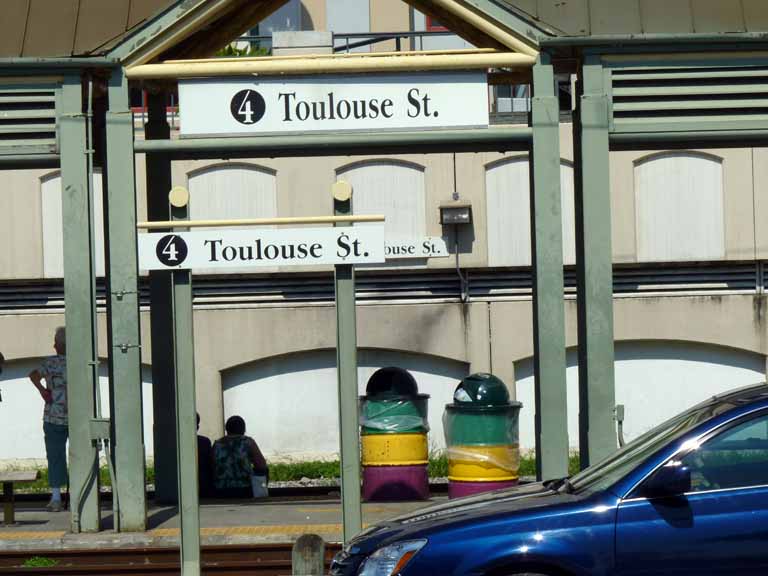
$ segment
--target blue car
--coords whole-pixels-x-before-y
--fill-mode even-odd
[[[649,575],[768,575],[768,385],[760,384],[712,398],[667,421],[577,475],[461,499],[428,508],[370,527],[353,540],[335,557],[331,570],[333,576],[458,575],[512,576]]]

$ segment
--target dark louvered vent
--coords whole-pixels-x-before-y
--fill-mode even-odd
[[[662,295],[680,293],[717,294],[752,293],[763,292],[768,279],[763,262],[757,263],[716,263],[684,266],[662,265],[639,265],[615,267],[614,272],[614,294],[624,296]],[[230,308],[261,305],[282,306],[333,303],[334,294],[332,274],[259,276],[199,277],[193,281],[195,306]],[[357,297],[359,302],[416,302],[459,301],[461,283],[453,270],[436,271],[362,272],[357,274]],[[463,271],[468,280],[471,300],[488,301],[532,297],[531,269],[479,269]],[[33,282],[11,281],[0,283],[0,310],[61,311],[65,305],[62,281]],[[575,271],[570,268],[565,271],[565,294],[573,296],[576,292]],[[142,306],[149,305],[148,281],[141,279],[140,294]],[[97,303],[100,309],[106,304],[103,280],[97,283]]]
[[[688,130],[714,130],[725,127],[727,121],[729,129],[765,129],[768,125],[768,65],[752,65],[744,68],[720,67],[701,67],[693,69],[661,68],[635,68],[613,69],[611,73],[612,87],[613,132],[642,132]]]
[[[56,89],[25,86],[0,86],[0,154],[57,153]]]

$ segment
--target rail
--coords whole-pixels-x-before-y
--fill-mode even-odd
[[[56,576],[65,574],[69,576],[117,575],[148,576],[180,573],[179,552],[177,547],[132,548],[61,549],[11,550],[0,551],[0,574],[18,574]],[[206,576],[241,574],[265,576],[290,575],[292,570],[291,561],[292,543],[284,544],[212,545],[201,547],[201,569]],[[332,557],[341,547],[337,544],[325,544],[325,567],[329,568]]]

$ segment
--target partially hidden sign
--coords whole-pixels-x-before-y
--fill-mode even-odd
[[[355,227],[236,230],[202,230],[177,233],[156,233],[140,234],[138,238],[139,266],[141,270],[161,270],[176,269],[248,267],[303,266],[337,264],[375,264],[385,262],[384,224]]]
[[[350,75],[274,78],[191,79],[179,81],[180,120],[180,136],[210,136],[352,131],[375,131],[487,127],[489,122],[487,76],[485,72],[455,72],[367,75]]]

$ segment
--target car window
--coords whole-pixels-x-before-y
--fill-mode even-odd
[[[687,433],[691,428],[712,417],[713,407],[708,404],[704,404],[695,407],[663,423],[632,441],[600,462],[587,468],[571,478],[571,484],[576,491],[588,490],[600,490],[608,488],[646,459],[671,442]]]
[[[696,492],[754,486],[768,485],[768,415],[761,416],[747,421],[730,428],[707,441],[682,459],[682,464],[691,470],[692,492]]]

